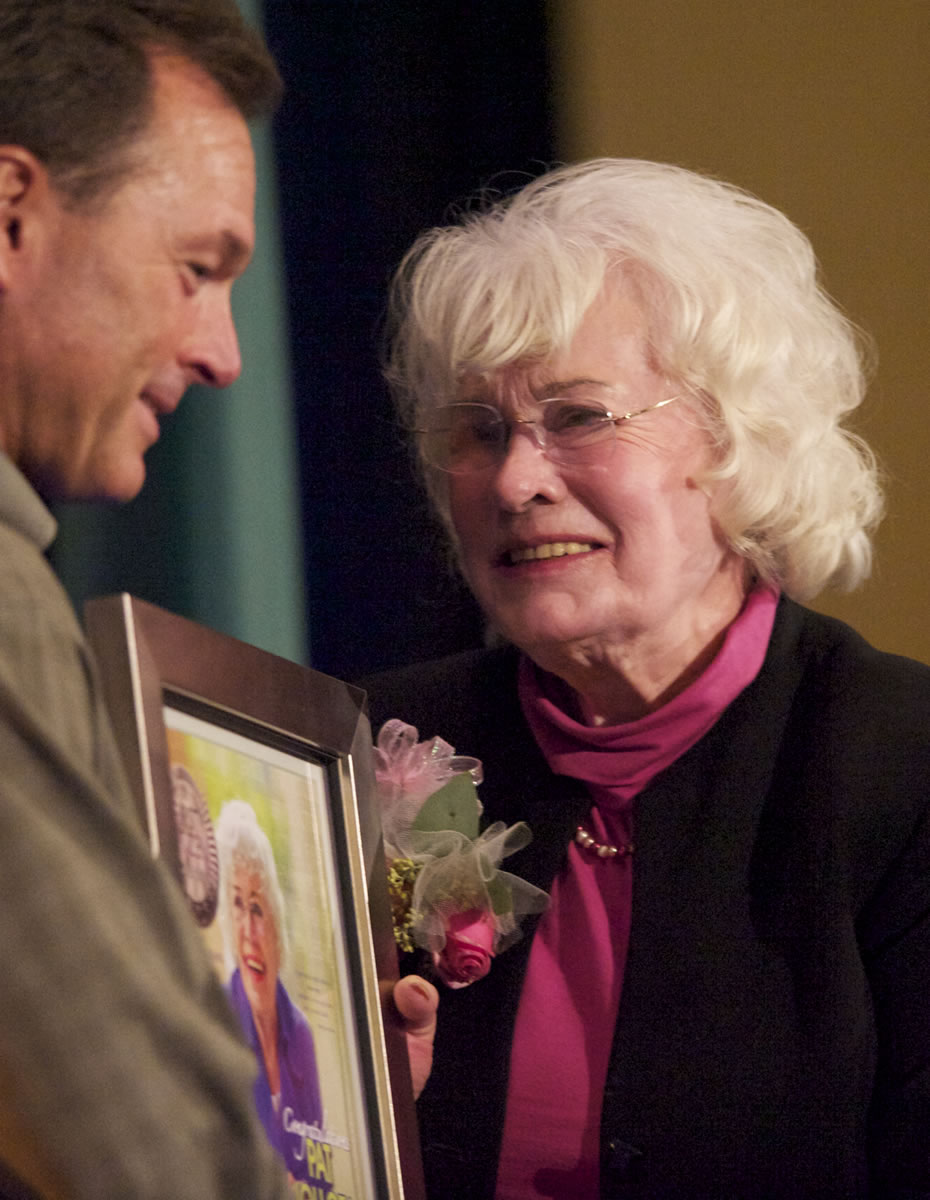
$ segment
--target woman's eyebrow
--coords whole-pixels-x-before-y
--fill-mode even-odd
[[[535,400],[541,400],[559,397],[583,387],[593,387],[613,392],[618,390],[615,384],[589,377],[578,377],[565,380],[553,380],[528,388]],[[492,405],[496,404],[497,396],[492,386],[477,381],[459,397],[459,402],[468,403],[482,403]]]
[[[544,384],[537,388],[532,389],[539,398],[552,398],[581,387],[592,386],[611,390],[613,385],[598,379],[583,377],[578,377],[567,380],[555,380]]]

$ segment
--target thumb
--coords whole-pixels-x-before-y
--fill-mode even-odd
[[[402,978],[394,985],[393,998],[394,1005],[404,1022],[406,1032],[410,1035],[428,1037],[434,1032],[439,998],[438,992],[433,984],[417,975],[410,975]]]
[[[428,981],[412,974],[401,979],[394,985],[393,996],[394,1007],[404,1022],[411,1079],[414,1097],[418,1098],[428,1079],[432,1067],[433,1045],[436,1028],[436,1012],[439,1000],[437,989]]]

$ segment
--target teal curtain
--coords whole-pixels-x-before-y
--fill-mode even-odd
[[[253,129],[258,172],[257,243],[254,261],[234,289],[233,304],[243,355],[243,375],[233,386],[220,392],[193,387],[178,412],[165,426],[159,443],[148,456],[148,478],[141,497],[121,509],[67,505],[57,512],[61,531],[52,552],[53,562],[78,609],[89,596],[126,590],[221,631],[298,662],[308,662],[300,506],[286,308],[271,130],[266,122]],[[259,0],[239,0],[246,17],[260,24]]]

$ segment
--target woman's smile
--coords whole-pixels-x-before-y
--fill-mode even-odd
[[[505,551],[501,559],[502,566],[518,566],[523,564],[569,558],[576,558],[580,555],[587,554],[598,548],[595,543],[587,542],[556,540],[515,548]]]

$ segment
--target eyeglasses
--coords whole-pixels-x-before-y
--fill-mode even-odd
[[[497,465],[506,457],[515,425],[526,427],[538,447],[551,462],[569,466],[590,464],[602,460],[612,452],[617,427],[627,421],[670,404],[681,396],[671,396],[647,407],[621,414],[614,414],[598,402],[558,397],[539,401],[540,416],[532,419],[520,418],[505,419],[497,408],[482,403],[462,402],[439,406],[427,415],[424,426],[415,430],[419,437],[422,454],[429,464],[452,475],[475,473]]]

